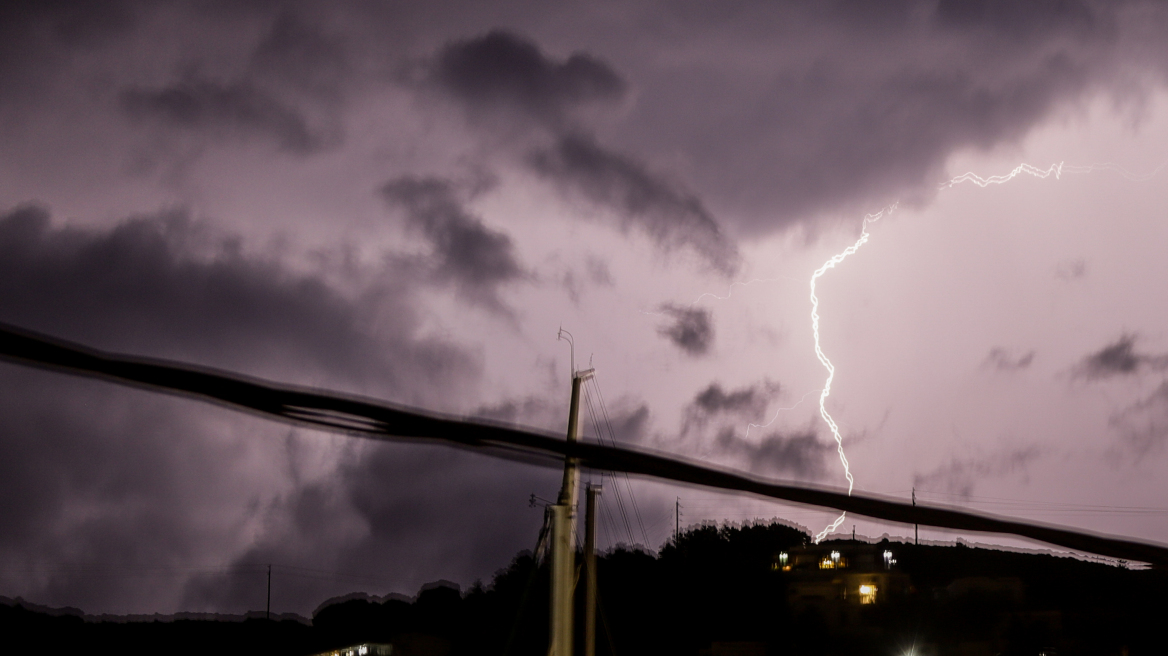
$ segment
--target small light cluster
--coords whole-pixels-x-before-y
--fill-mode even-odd
[[[893,555],[894,554],[890,551],[887,550],[883,552],[883,558],[884,568],[887,570],[892,569],[892,566],[896,564],[897,562]]]
[[[390,656],[393,652],[393,646],[388,644],[375,644],[367,643],[321,653],[316,656]]]
[[[842,561],[840,552],[836,551],[832,551],[829,556],[823,558],[819,565],[820,569],[836,569],[845,566],[845,562]]]

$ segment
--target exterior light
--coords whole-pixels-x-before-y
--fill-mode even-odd
[[[860,604],[874,604],[876,601],[877,586],[870,584],[863,584],[859,586]]]
[[[789,557],[786,552],[781,552],[779,555],[779,562],[781,566],[787,566]]]

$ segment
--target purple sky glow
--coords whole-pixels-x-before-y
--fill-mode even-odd
[[[787,480],[847,486],[817,399],[827,374],[814,354],[808,285],[813,271],[859,238],[863,216],[894,204],[858,251],[818,279],[821,346],[837,369],[827,408],[838,423],[858,490],[953,505],[1168,544],[1168,297],[1168,8],[1153,2],[910,1],[887,3],[641,3],[125,2],[6,3],[0,21],[0,321],[114,351],[175,359],[447,412],[563,431],[571,367],[559,326],[575,335],[577,364],[592,366],[615,440]],[[428,581],[485,582],[519,550],[533,548],[542,516],[528,496],[554,497],[560,472],[435,446],[373,443],[266,422],[214,406],[0,363],[0,595],[99,613],[243,612],[264,607],[264,565],[274,563],[273,610],[308,614],[325,598],[354,591],[413,594]],[[835,513],[623,478],[607,483],[600,545],[666,542],[677,495],[687,523],[783,517],[818,532]],[[1058,178],[1021,175],[1003,185],[945,184],[959,174],[1006,175],[1019,164],[1068,166]],[[850,517],[840,531],[908,537],[913,528]],[[959,536],[977,542],[1039,547],[995,536]],[[618,485],[631,514],[626,525],[615,504]],[[954,540],[954,534],[922,530],[922,539]]]

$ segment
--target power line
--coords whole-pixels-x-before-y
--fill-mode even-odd
[[[938,528],[989,533],[1006,533],[1079,551],[1129,560],[1168,566],[1168,547],[1126,539],[1110,538],[1077,530],[947,508],[908,505],[901,500],[869,494],[848,494],[830,489],[763,479],[745,473],[721,469],[647,451],[563,439],[486,422],[475,422],[397,406],[366,398],[303,389],[177,362],[115,355],[0,324],[0,359],[219,403],[286,422],[375,439],[390,440],[412,439],[437,441],[529,462],[538,458],[552,466],[560,466],[565,457],[575,458],[582,467],[651,477],[833,509],[904,524],[917,523]]]
[[[630,480],[626,472],[623,477],[633,514],[642,535],[644,545],[648,547],[650,542],[636,501],[636,497],[632,488]],[[594,375],[592,381],[595,387],[601,408],[605,426],[608,431],[608,442],[616,448],[615,432],[612,427],[598,382]],[[618,494],[617,499],[620,504],[620,476],[615,474],[611,476],[614,483],[614,488]],[[585,387],[585,396],[588,402],[590,412],[594,412],[591,401],[591,395]],[[603,442],[604,434],[597,424],[599,439]],[[630,543],[636,543],[635,539],[630,528]]]
[[[1168,508],[1164,507],[1130,506],[1123,506],[1099,504],[1086,504],[1018,499],[1001,497],[983,496],[924,490],[917,490],[936,497],[945,497],[960,502],[965,501],[977,504],[1039,509],[1061,512],[1148,514],[1168,514]]]
[[[614,479],[612,487],[620,515],[626,528],[630,544],[635,543],[635,539],[631,527],[622,497],[621,489]],[[588,387],[584,387],[584,399],[598,436],[598,441],[603,441],[603,434],[594,409]],[[606,475],[612,476],[606,472],[602,472],[602,479]]]
[[[645,546],[649,547],[649,539],[642,520],[641,514],[637,505],[635,496],[632,489],[631,482],[627,473],[624,476],[625,482],[633,508],[634,514],[641,531],[644,541]],[[592,380],[597,392],[606,425],[609,432],[610,442],[614,448],[617,444],[603,397],[597,377],[595,375]]]

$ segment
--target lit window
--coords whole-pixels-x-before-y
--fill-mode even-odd
[[[869,584],[863,584],[859,586],[859,596],[861,604],[875,604],[877,589],[875,585]]]

